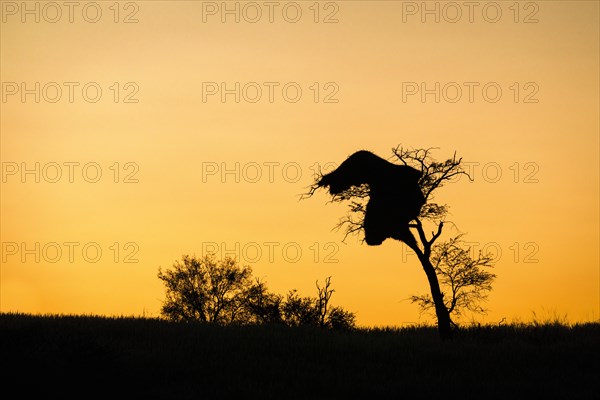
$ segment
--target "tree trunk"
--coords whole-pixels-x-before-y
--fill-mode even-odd
[[[432,297],[435,307],[438,325],[438,330],[441,340],[448,340],[452,338],[452,333],[450,317],[449,313],[444,303],[437,276],[435,269],[428,257],[419,251],[417,254],[428,279]]]

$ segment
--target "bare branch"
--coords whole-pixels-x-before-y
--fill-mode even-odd
[[[433,233],[432,231],[432,239],[427,243],[431,246],[437,239],[441,234],[442,232],[443,225],[443,221],[439,223],[437,233]]]

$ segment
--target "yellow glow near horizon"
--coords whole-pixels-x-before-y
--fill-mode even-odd
[[[27,2],[3,1],[0,37],[2,189],[0,193],[2,250],[0,311],[158,316],[164,291],[155,274],[186,254],[200,255],[217,244],[220,255],[235,254],[278,294],[296,288],[303,294],[315,294],[314,282],[332,275],[333,303],[355,312],[360,325],[397,325],[419,321],[418,308],[405,299],[428,291],[427,281],[416,259],[401,243],[389,240],[372,248],[331,229],[346,212],[346,206],[328,204],[325,192],[299,202],[317,165],[338,164],[354,151],[366,148],[387,159],[396,145],[420,148],[435,147],[439,161],[456,153],[472,168],[474,182],[462,179],[441,189],[436,199],[451,206],[443,240],[463,231],[475,249],[501,250],[494,273],[498,276],[487,306],[491,312],[480,320],[530,319],[532,311],[553,310],[575,322],[599,319],[599,3],[594,1],[476,2],[470,7],[461,2],[418,2],[361,1],[341,2],[226,2],[79,2],[71,9],[61,3]],[[39,184],[34,173],[21,174],[23,167],[33,170],[39,162]],[[228,92],[220,99],[222,82]],[[98,86],[103,94],[94,103]]]

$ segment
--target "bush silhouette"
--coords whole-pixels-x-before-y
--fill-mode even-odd
[[[355,314],[340,307],[330,307],[330,300],[334,291],[331,287],[331,277],[327,278],[323,287],[316,283],[317,297],[301,297],[296,290],[289,291],[286,297],[270,292],[264,282],[259,279],[253,279],[251,266],[241,266],[232,258],[217,260],[211,255],[200,259],[184,254],[182,262],[176,261],[170,269],[164,271],[159,268],[158,277],[165,284],[166,296],[161,311],[162,315],[167,319],[175,321],[198,321],[223,325],[238,324],[284,324],[290,326],[312,326],[336,329],[350,329],[355,327]]]

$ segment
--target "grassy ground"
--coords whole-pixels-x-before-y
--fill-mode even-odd
[[[450,343],[441,343],[432,327],[395,330],[360,330],[352,332],[338,332],[276,326],[223,327],[194,324],[178,324],[152,319],[73,316],[32,316],[17,314],[0,314],[0,357],[4,371],[1,376],[4,394],[13,387],[22,399],[41,394],[46,398],[167,398],[171,399],[244,397],[285,399],[342,398],[431,398],[439,393],[451,398],[527,398],[588,399],[597,397],[600,372],[600,324],[568,326],[553,324],[470,328]]]

